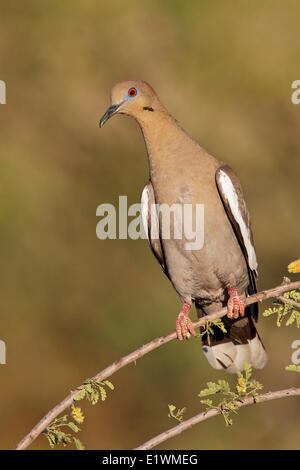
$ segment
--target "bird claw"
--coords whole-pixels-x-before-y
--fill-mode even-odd
[[[177,318],[176,324],[176,328],[177,336],[180,341],[183,339],[189,339],[191,335],[196,336],[196,333],[189,317],[189,312],[191,308],[191,305],[187,303],[184,303],[182,308]]]
[[[240,316],[243,317],[245,313],[245,305],[244,301],[237,293],[236,289],[234,288],[230,288],[229,290],[228,288],[229,299],[227,305],[227,317],[231,319],[233,318],[236,319]]]

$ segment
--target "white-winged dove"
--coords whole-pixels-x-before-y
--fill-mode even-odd
[[[100,128],[114,114],[124,114],[134,117],[141,127],[148,152],[150,172],[150,178],[142,193],[141,209],[144,228],[152,251],[181,299],[183,306],[177,318],[176,327],[177,335],[180,340],[196,334],[188,314],[194,301],[198,317],[214,312],[227,305],[227,315],[222,319],[227,332],[214,325],[212,337],[205,334],[202,339],[204,353],[212,367],[233,373],[244,369],[244,360],[256,368],[263,368],[267,360],[267,355],[253,322],[258,319],[258,305],[254,304],[245,308],[243,297],[256,292],[257,263],[249,215],[238,178],[230,167],[211,156],[183,130],[162,104],[150,85],[140,80],[119,82],[111,91],[111,105],[100,120]],[[185,249],[189,241],[184,234],[181,238],[173,236],[164,238],[161,232],[162,219],[157,213],[153,220],[151,209],[155,205],[190,204],[195,214],[196,204],[204,204],[204,243],[201,249]],[[159,238],[151,237],[154,222],[158,226]]]

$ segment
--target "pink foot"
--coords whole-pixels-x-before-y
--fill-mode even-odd
[[[230,318],[235,318],[235,319],[239,317],[239,313],[243,318],[245,311],[245,304],[243,300],[237,293],[236,289],[234,288],[230,288],[228,289],[229,299],[227,305],[227,317]]]
[[[189,317],[189,313],[191,309],[191,304],[185,302],[183,305],[181,310],[177,318],[176,324],[176,328],[177,336],[180,341],[183,339],[187,339],[190,337],[190,333],[194,336],[196,336],[196,333],[194,329],[191,321]]]

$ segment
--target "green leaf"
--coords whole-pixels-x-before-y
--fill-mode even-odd
[[[91,394],[93,392],[92,385],[90,383],[86,383],[88,384],[85,384],[85,389],[87,393]]]
[[[217,383],[211,382],[207,382],[207,388],[200,391],[198,395],[200,397],[218,393],[222,390],[223,382],[226,383],[228,383],[224,381],[220,381]]]
[[[168,405],[169,411],[168,417],[173,418],[180,422],[183,420],[183,416],[186,411],[186,409],[185,407],[181,409],[177,409],[177,410],[175,413],[176,407],[173,405]]]
[[[224,380],[218,380],[218,383],[220,387],[220,392],[221,390],[224,394],[225,393],[230,391],[230,386],[228,382]]]
[[[277,314],[276,324],[279,328],[282,324],[285,319],[285,326],[289,326],[295,323],[298,328],[300,327],[300,290],[296,289],[283,293],[283,298],[292,300],[298,304],[299,304],[299,307],[285,301],[276,299],[272,304],[274,306],[268,309],[263,312],[263,316],[269,316],[273,314]]]
[[[299,365],[292,364],[287,366],[286,365],[285,370],[290,371],[300,372],[300,365]]]
[[[296,318],[296,317],[295,313],[292,313],[288,320],[286,322],[286,326],[289,326],[294,323],[294,322]]]
[[[106,380],[103,382],[103,383],[108,386],[111,390],[114,390],[115,387],[114,386],[110,381]]]
[[[75,401],[79,401],[83,399],[84,397],[85,399],[86,393],[85,389],[81,389],[83,390],[77,395],[73,398]]]
[[[93,405],[94,405],[98,402],[99,398],[99,392],[94,390],[92,394],[91,395],[90,400],[92,404]]]
[[[48,432],[47,437],[49,441],[50,447],[53,448],[56,444],[56,439],[54,434],[50,433],[49,434]]]
[[[241,371],[237,373],[237,383],[234,390],[231,390],[229,383],[225,380],[220,379],[217,383],[213,382],[207,382],[207,388],[200,391],[198,395],[200,397],[204,397],[209,395],[218,394],[224,395],[223,396],[222,400],[215,405],[211,399],[200,400],[201,404],[205,405],[207,409],[216,409],[223,415],[226,426],[232,425],[233,421],[230,417],[230,413],[234,413],[237,414],[238,406],[238,402],[246,396],[252,396],[255,402],[258,402],[258,395],[257,390],[264,388],[257,380],[250,380],[252,375],[252,366],[246,362],[244,362],[244,375]]]
[[[211,399],[207,399],[205,400],[200,400],[201,403],[209,407],[213,407],[213,401]]]
[[[105,400],[107,396],[107,394],[105,388],[100,386],[99,388],[100,390],[101,400],[104,401],[105,401]]]
[[[73,440],[75,445],[78,451],[79,450],[84,450],[85,448],[84,446],[79,439],[74,436],[73,435]]]
[[[70,421],[68,424],[69,428],[73,430],[76,433],[80,431],[80,429],[74,422]]]
[[[244,360],[245,375],[246,383],[248,382],[251,377],[252,373],[252,368],[251,364],[250,364],[245,361]]]

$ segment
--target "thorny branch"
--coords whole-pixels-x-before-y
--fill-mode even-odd
[[[176,338],[176,331],[157,338],[144,345],[127,355],[117,360],[94,376],[92,380],[100,382],[113,375],[115,372],[131,363],[136,361],[145,355],[152,351]],[[68,396],[64,399],[46,414],[31,430],[15,447],[15,450],[24,450],[37,438],[56,417],[71,405],[74,399],[81,391],[77,389],[70,392]],[[272,298],[276,298],[287,291],[300,288],[300,281],[287,283],[268,290],[264,290],[245,299],[245,305],[249,305],[256,302]],[[224,316],[227,311],[226,306],[219,311],[199,319],[193,323],[194,328],[204,325],[207,321],[211,321]]]
[[[200,413],[187,420],[181,422],[181,423],[149,440],[135,449],[136,450],[148,450],[177,435],[199,423],[204,421],[217,415],[221,413],[221,409],[214,408],[213,409]],[[281,398],[295,396],[300,396],[300,388],[291,388],[289,389],[270,392],[263,394],[258,395],[258,403],[262,403],[268,401]],[[253,397],[246,397],[241,401],[237,401],[236,404],[238,408],[249,405],[256,404]]]

